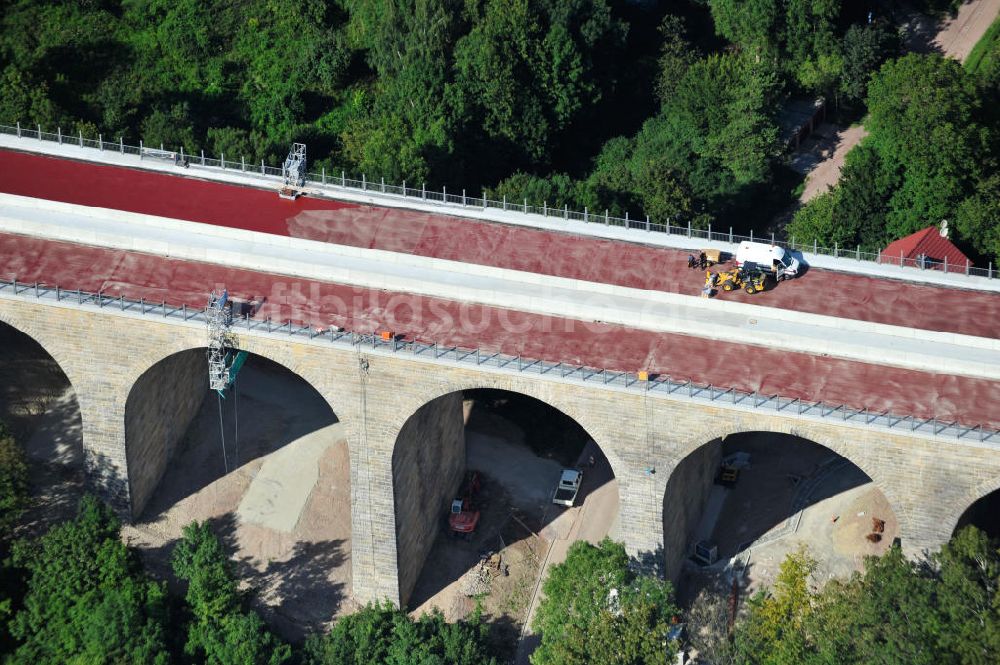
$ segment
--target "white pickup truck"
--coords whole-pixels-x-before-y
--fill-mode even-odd
[[[569,507],[574,505],[575,499],[578,493],[582,479],[582,472],[574,469],[564,469],[561,473],[560,479],[553,496],[552,503]]]

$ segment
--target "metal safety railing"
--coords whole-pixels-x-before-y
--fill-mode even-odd
[[[673,379],[664,375],[601,369],[561,362],[551,362],[476,348],[471,349],[405,339],[390,335],[360,333],[336,329],[320,329],[288,320],[277,324],[269,318],[259,319],[246,315],[234,320],[232,329],[323,341],[350,348],[367,348],[455,365],[487,367],[515,373],[559,378],[591,386],[606,386],[724,406],[728,405],[781,414],[804,416],[891,430],[1000,445],[1000,431],[978,425],[973,426],[931,418],[922,418],[786,397]],[[128,298],[40,284],[0,279],[0,293],[103,310],[114,310],[163,319],[207,323],[205,308]]]
[[[385,183],[384,179],[370,180],[363,173],[359,179],[347,176],[343,169],[338,173],[323,170],[306,174],[306,184],[336,193],[336,189],[417,200],[421,202],[469,210],[500,210],[560,219],[573,223],[605,225],[646,232],[653,232],[682,237],[736,244],[746,240],[766,242],[797,251],[846,259],[895,265],[916,270],[936,270],[949,273],[994,278],[998,276],[992,262],[985,268],[972,266],[969,261],[960,264],[887,255],[880,252],[864,252],[860,248],[828,247],[798,242],[793,238],[786,240],[777,239],[773,233],[767,236],[734,234],[731,226],[725,231],[695,228],[690,222],[678,224],[668,218],[666,222],[651,221],[649,216],[631,217],[627,211],[624,217],[611,216],[608,211],[570,210],[568,206],[557,207],[532,205],[527,201],[494,200],[485,197],[468,196],[465,189],[449,192],[446,186],[439,191],[427,188],[425,183],[418,187]],[[185,152],[183,146],[176,151],[145,145],[140,141],[138,146],[127,145],[122,138],[108,141],[99,135],[97,139],[84,138],[82,134],[66,135],[59,129],[55,132],[45,132],[40,126],[22,127],[19,123],[13,126],[0,125],[0,134],[12,135],[22,139],[74,145],[85,148],[135,155],[142,159],[167,160],[190,167],[234,171],[280,184],[284,175],[281,168],[246,161],[244,157],[234,159],[223,154],[216,158],[206,157],[204,150],[197,153]]]

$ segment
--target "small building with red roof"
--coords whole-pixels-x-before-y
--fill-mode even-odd
[[[931,226],[889,244],[880,254],[879,262],[918,267],[925,269],[937,269],[952,272],[963,272],[971,263],[966,255],[948,239],[947,221],[941,227]]]

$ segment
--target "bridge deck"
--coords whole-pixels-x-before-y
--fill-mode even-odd
[[[5,174],[0,191],[32,197],[129,211],[346,245],[394,251],[630,287],[696,295],[702,282],[700,274],[685,267],[688,252],[393,208],[381,208],[307,197],[293,201],[281,200],[272,191],[124,168],[1,150],[0,169]],[[993,322],[1000,319],[1000,296],[986,292],[917,284],[811,268],[800,278],[762,295],[728,294],[722,297],[763,306],[915,328],[997,338],[1000,334]]]
[[[229,285],[236,298],[254,300],[268,296],[257,315],[304,323],[321,321],[366,333],[383,327],[386,313],[391,310],[399,332],[413,338],[469,348],[480,347],[533,358],[627,371],[640,369],[704,383],[871,409],[1000,428],[1000,413],[993,407],[1000,402],[1000,382],[904,369],[667,333],[656,333],[597,323],[576,321],[426,297],[411,296],[135,253],[76,245],[0,233],[0,272],[4,278],[34,281],[197,307],[204,306],[206,286]]]

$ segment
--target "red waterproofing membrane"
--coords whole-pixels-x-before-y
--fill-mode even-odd
[[[1000,429],[1000,382],[894,368],[735,343],[723,343],[684,335],[649,332],[616,326],[564,319],[406,294],[398,294],[129,252],[76,245],[0,233],[0,277],[67,287],[202,308],[210,290],[228,287],[235,299],[263,303],[257,316],[321,327],[335,325],[363,333],[387,329],[411,339],[501,352],[536,359],[624,371],[646,370],[678,379],[827,403],[965,423]]]
[[[705,275],[686,267],[688,252],[435,214],[301,197],[295,201],[280,200],[274,190],[252,188],[144,171],[0,150],[0,191],[32,197],[109,208],[360,247],[366,247],[639,288],[698,295]],[[900,326],[1000,338],[1000,295],[822,270],[812,268],[798,279],[780,284],[775,290],[751,296],[738,291],[721,297],[766,306]]]

